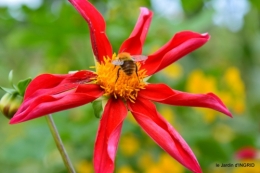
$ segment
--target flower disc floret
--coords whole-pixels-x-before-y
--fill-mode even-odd
[[[112,96],[115,98],[121,98],[125,100],[129,100],[132,102],[134,102],[138,94],[138,93],[141,89],[145,89],[146,83],[142,80],[147,76],[145,70],[140,70],[141,63],[137,62],[133,62],[136,63],[137,72],[137,74],[135,70],[131,75],[127,75],[121,68],[120,65],[115,65],[111,62],[116,59],[118,59],[117,58],[116,54],[113,54],[112,58],[106,57],[103,62],[99,63],[97,63],[97,73],[96,84],[100,85],[101,88],[104,89],[104,96]]]

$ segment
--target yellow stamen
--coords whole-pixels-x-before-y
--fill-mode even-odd
[[[141,89],[145,89],[146,83],[142,80],[147,76],[145,70],[140,70],[140,66],[141,66],[139,62],[133,62],[136,63],[137,71],[137,75],[135,69],[131,75],[127,75],[122,69],[120,71],[121,66],[112,64],[113,59],[114,60],[119,58],[114,54],[111,60],[111,58],[104,58],[104,60],[101,64],[97,63],[97,71],[96,84],[100,85],[101,88],[105,91],[104,95],[107,96],[112,96],[115,98],[121,98],[125,100],[129,100],[132,102],[134,102],[138,94],[138,93]]]

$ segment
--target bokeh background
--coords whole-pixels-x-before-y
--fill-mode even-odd
[[[202,93],[213,92],[219,96],[228,107],[233,115],[232,119],[220,113],[206,109],[157,105],[160,112],[181,134],[193,150],[204,172],[213,173],[260,173],[260,161],[256,156],[246,160],[240,160],[235,157],[237,152],[246,147],[254,148],[257,152],[260,148],[260,76],[260,0],[198,0],[194,1],[176,0],[91,0],[103,15],[107,23],[107,33],[115,52],[132,31],[138,16],[140,6],[146,6],[155,12],[143,51],[145,55],[152,53],[165,43],[177,32],[184,30],[191,30],[202,33],[207,32],[211,35],[211,39],[206,45],[190,54],[152,77],[149,82],[154,83],[163,82],[178,90],[196,93]],[[0,86],[9,87],[8,78],[9,71],[13,69],[15,82],[28,77],[33,78],[42,73],[67,73],[74,70],[87,69],[94,64],[87,24],[74,8],[65,0],[25,0],[21,3],[14,1],[0,0]],[[67,172],[53,140],[44,117],[16,125],[8,125],[9,120],[0,114],[0,173],[26,173],[30,172],[45,173],[63,173]],[[162,150],[146,135],[129,115],[124,125],[116,160],[116,173],[137,173],[141,172],[154,173],[160,172],[167,173],[185,173],[190,172],[179,164]],[[92,160],[95,137],[99,121],[94,115],[91,105],[86,105],[81,107],[53,114],[55,121],[68,152],[78,173],[89,173],[93,172]],[[255,163],[255,168],[241,168],[227,167],[217,168],[215,164],[230,163],[244,163]],[[0,90],[0,97],[5,93]]]

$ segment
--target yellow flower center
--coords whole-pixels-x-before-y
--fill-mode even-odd
[[[131,58],[130,54],[126,53],[120,53],[119,55],[113,54],[112,58],[106,57],[108,58],[104,58],[104,60],[101,64],[97,63],[96,69],[97,71],[96,84],[100,85],[100,87],[104,89],[105,93],[104,92],[104,96],[112,96],[116,98],[121,98],[125,100],[129,100],[133,103],[136,98],[138,94],[138,93],[141,89],[145,89],[146,83],[142,80],[147,76],[145,70],[140,70],[140,66],[141,66],[139,62],[135,62]],[[121,61],[121,65],[119,65],[120,63]]]

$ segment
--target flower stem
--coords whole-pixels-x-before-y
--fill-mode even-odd
[[[50,114],[46,116],[45,116],[48,123],[48,125],[49,127],[56,144],[57,147],[62,157],[64,163],[67,168],[68,172],[71,173],[76,173],[71,162],[69,157],[66,151],[61,139],[58,131],[54,122],[51,114]]]

